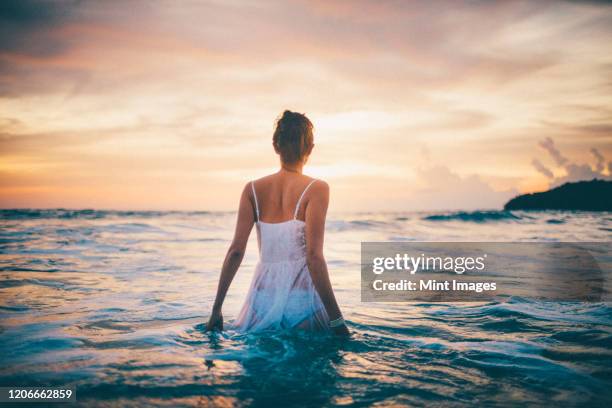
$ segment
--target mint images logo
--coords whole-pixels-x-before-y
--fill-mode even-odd
[[[610,271],[610,243],[475,243],[463,242],[441,243],[397,242],[363,242],[361,248],[361,301],[380,301],[391,302],[414,301],[441,302],[464,302],[502,300],[514,296],[542,300],[569,301],[608,301],[610,297],[608,290]]]

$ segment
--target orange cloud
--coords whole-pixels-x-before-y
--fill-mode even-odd
[[[609,131],[612,125],[609,103],[611,8],[605,5],[556,2],[415,3],[359,2],[188,3],[177,5],[133,0],[119,7],[105,3],[67,1],[50,4],[26,0],[17,12],[0,8],[0,154],[1,206],[38,206],[134,208],[232,209],[243,182],[273,169],[278,162],[270,146],[273,121],[285,107],[307,113],[315,123],[316,148],[310,164],[313,173],[331,181],[336,208],[374,209],[384,205],[388,209],[449,207],[441,198],[454,185],[462,207],[496,206],[508,192],[546,185],[546,177],[531,167],[533,146],[545,137],[554,137],[571,163],[586,163],[593,147],[605,158],[612,154]],[[418,200],[423,168],[447,169],[431,182],[438,198]],[[449,186],[439,180],[455,180]]]

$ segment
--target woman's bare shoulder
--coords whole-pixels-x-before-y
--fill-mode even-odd
[[[313,195],[321,196],[324,197],[329,195],[329,189],[330,191],[329,184],[325,181],[319,178],[315,179],[311,179],[317,181],[313,183],[312,184],[310,188],[312,191]]]
[[[250,183],[252,182],[259,185],[264,184],[266,184],[274,180],[277,176],[276,172],[271,174],[269,174],[250,181],[248,182]]]
[[[327,182],[327,181],[318,178],[312,180],[316,180],[316,183],[312,183],[312,186],[320,189],[324,189],[329,190],[329,185]]]
[[[313,189],[314,188],[316,187],[320,188],[329,189],[329,184],[324,180],[320,178],[307,177],[311,180],[309,181],[317,181],[312,184]]]

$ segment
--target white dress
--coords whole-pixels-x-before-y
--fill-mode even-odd
[[[298,200],[293,219],[279,223],[267,223],[259,220],[259,208],[254,185],[251,181],[257,219],[256,224],[260,257],[244,304],[234,324],[238,331],[255,331],[299,328],[309,330],[329,330],[329,319],[311,278],[306,261],[305,223],[296,217],[303,197],[308,188],[317,180],[313,180],[305,189]]]

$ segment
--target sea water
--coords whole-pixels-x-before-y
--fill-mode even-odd
[[[196,212],[130,212],[83,210],[3,210],[0,216],[0,386],[75,386],[78,404],[90,406],[144,405],[151,406],[358,406],[381,405],[492,406],[609,405],[612,401],[612,309],[610,303],[548,302],[517,298],[478,304],[361,303],[360,298],[360,242],[365,241],[498,241],[546,242],[567,241],[609,242],[612,235],[612,213],[565,212],[525,212],[383,213],[331,214],[328,219],[325,246],[332,284],[353,336],[348,339],[298,332],[250,334],[204,332],[204,326],[214,299],[221,264],[233,231],[236,213]],[[236,276],[222,311],[227,322],[236,316],[247,290],[257,258],[256,241],[253,233],[243,264]]]

